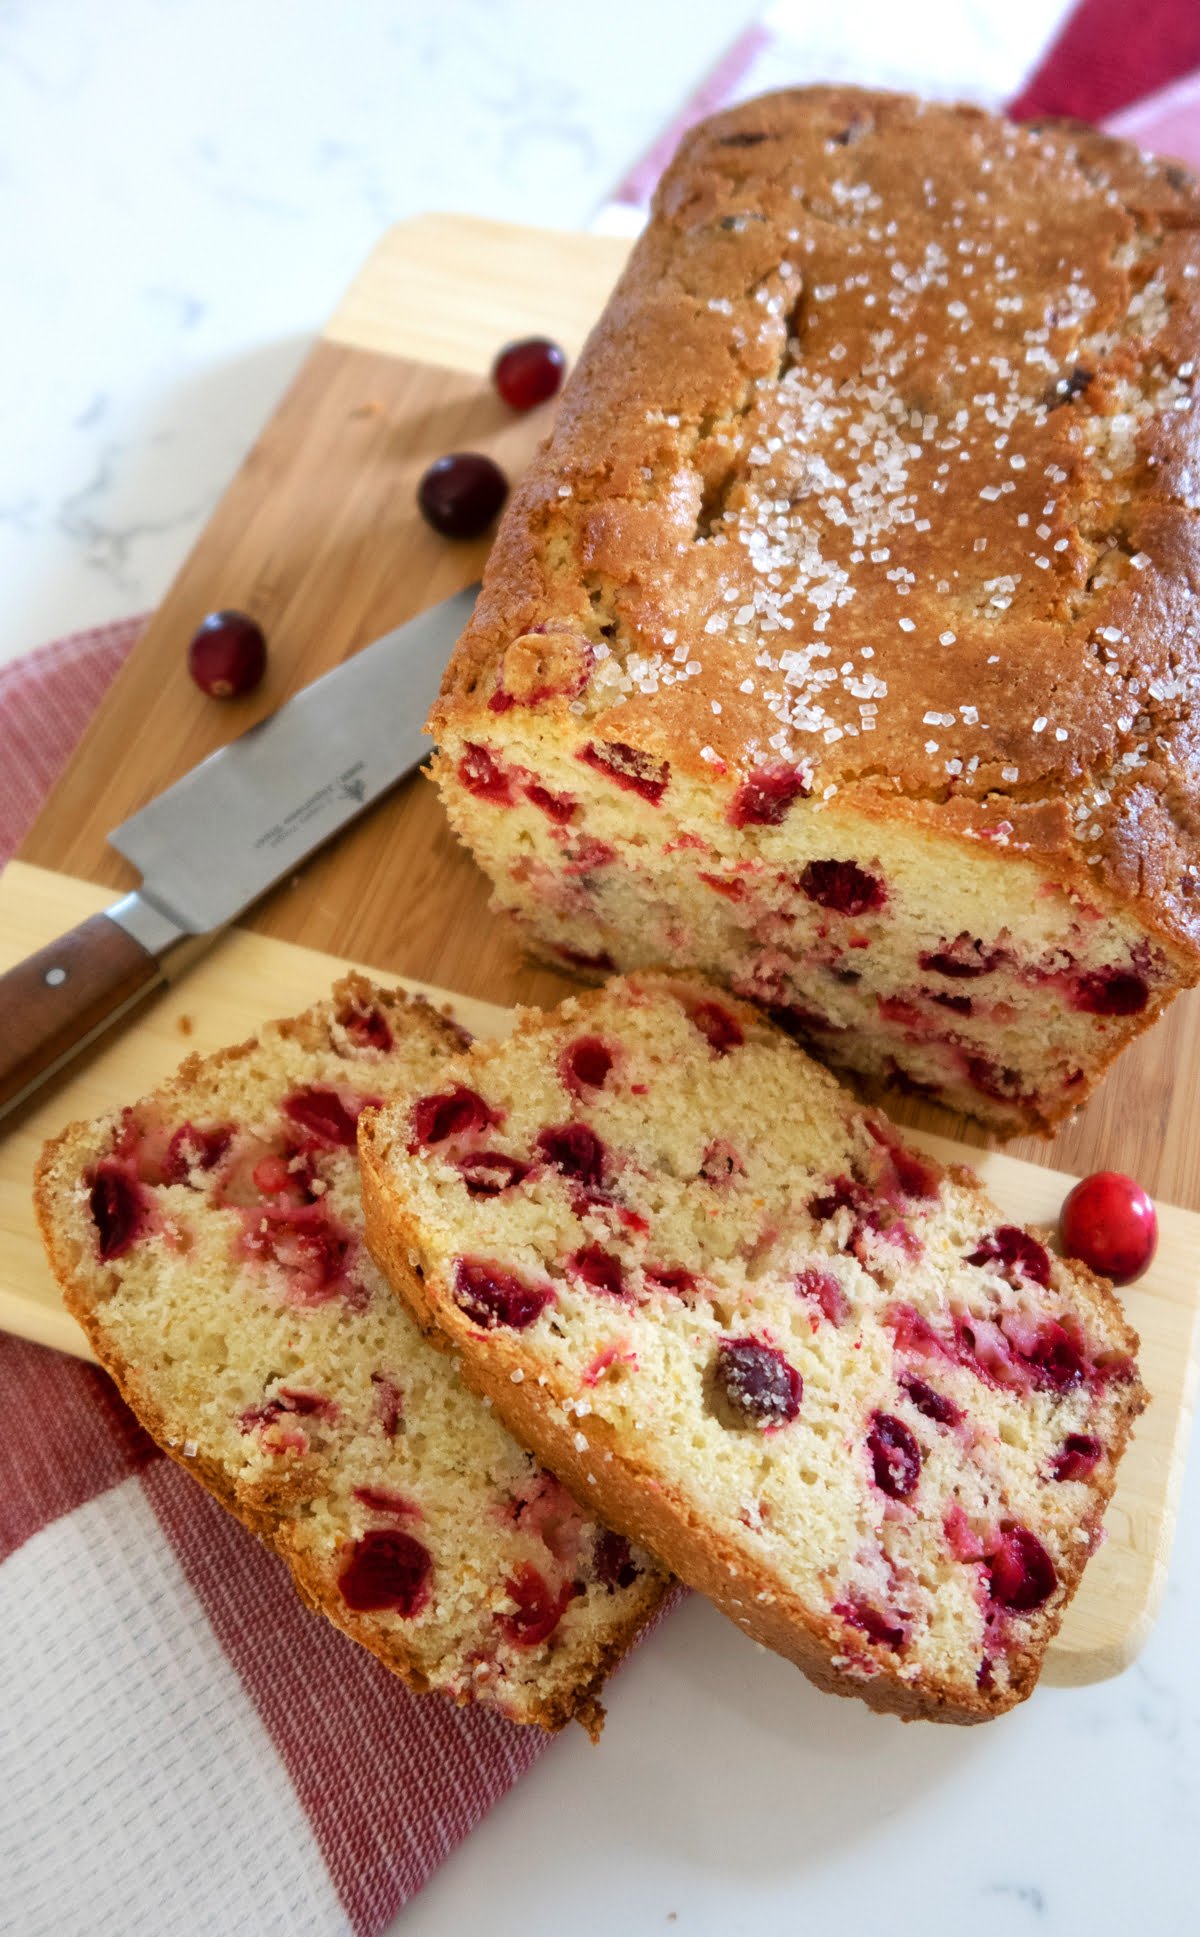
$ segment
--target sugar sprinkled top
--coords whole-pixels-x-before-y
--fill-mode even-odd
[[[928,216],[892,196],[883,169],[858,179],[847,169],[867,152],[844,158],[825,191],[842,214],[833,232],[810,218],[788,224],[790,258],[755,288],[754,300],[777,328],[783,367],[772,375],[762,338],[747,400],[714,427],[732,478],[688,557],[692,609],[708,596],[691,654],[666,682],[696,679],[713,712],[765,759],[804,757],[854,770],[853,742],[882,727],[896,731],[914,683],[907,655],[920,653],[926,692],[951,700],[972,665],[1006,669],[1002,619],[1021,610],[1039,573],[1060,574],[1065,599],[1074,573],[1071,528],[1060,523],[1059,496],[1088,448],[1131,462],[1089,418],[1086,383],[1069,375],[1120,350],[1150,314],[1144,293],[1093,280],[1085,249],[1055,279],[1031,275],[1023,251],[1042,264],[1048,215],[1039,208],[1016,234],[1008,204],[1020,196],[992,164],[986,138],[930,167],[928,193],[951,214],[935,233],[922,232]],[[992,721],[976,704],[935,700],[912,719],[972,735],[942,768],[987,791],[1020,768],[983,741]],[[965,515],[945,497],[953,465],[968,465],[979,521],[946,576],[953,547],[924,550],[924,536]],[[868,675],[861,661],[886,642],[876,622],[889,603],[904,655]],[[627,654],[623,698],[660,690],[660,670]],[[707,306],[743,331],[744,302],[735,278]],[[1061,746],[1070,730],[1038,713],[1025,731]],[[1005,163],[1029,169],[1028,138],[1005,135]],[[1076,184],[1070,215],[1086,229],[1095,192]],[[1162,395],[1134,397],[1129,415],[1135,427],[1163,406]],[[743,701],[773,717],[781,731],[752,733]],[[819,203],[806,156],[790,189]],[[1145,552],[1130,556],[1130,571],[1153,564]],[[918,384],[937,402],[913,406]],[[985,628],[1002,650],[981,651]],[[939,342],[938,314],[955,325]],[[936,640],[938,661],[923,658]]]

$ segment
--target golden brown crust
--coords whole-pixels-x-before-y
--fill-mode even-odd
[[[698,1516],[689,1502],[628,1450],[608,1424],[594,1412],[589,1418],[586,1454],[561,1404],[573,1394],[549,1375],[535,1383],[524,1376],[521,1346],[498,1329],[482,1335],[456,1305],[449,1285],[425,1274],[419,1227],[395,1191],[378,1144],[378,1117],[368,1112],[360,1121],[360,1154],[366,1241],[376,1261],[425,1334],[454,1353],[463,1379],[490,1402],[509,1431],[563,1482],[585,1507],[649,1551],[690,1586],[705,1595],[746,1634],[794,1663],[819,1689],[859,1697],[875,1710],[903,1718],[969,1724],[988,1720],[1029,1697],[1095,1543],[1133,1425],[1148,1399],[1136,1377],[1127,1389],[1105,1477],[1097,1479],[1091,1505],[1080,1527],[1089,1535],[1060,1570],[1061,1597],[1029,1620],[1027,1641],[1009,1652],[1010,1686],[963,1700],[960,1688],[926,1680],[918,1687],[881,1667],[871,1680],[851,1680],[835,1666],[842,1638],[767,1572],[748,1563],[745,1553]],[[1077,1262],[1054,1262],[1055,1274],[1068,1272],[1081,1306],[1120,1350],[1134,1360],[1140,1343],[1110,1285]],[[519,1010],[513,1034],[553,1030],[554,1017]],[[762,1019],[750,1005],[722,993],[722,1001],[748,1029],[762,1029]],[[573,998],[573,1027],[580,1027],[601,998],[595,993]],[[504,1053],[504,1043],[480,1043],[471,1052],[476,1069]],[[818,1072],[835,1095],[839,1087],[827,1071]],[[927,1158],[931,1170],[943,1175],[944,1167]]]
[[[311,1612],[322,1615],[374,1655],[416,1695],[430,1691],[429,1679],[401,1636],[355,1614],[331,1588],[328,1570],[289,1538],[289,1513],[314,1490],[302,1471],[295,1471],[280,1485],[236,1486],[218,1460],[184,1449],[147,1382],[115,1346],[103,1320],[103,1297],[97,1297],[92,1263],[85,1272],[58,1210],[91,1154],[95,1124],[74,1121],[44,1146],[35,1169],[34,1204],[41,1237],[66,1308],[81,1326],[95,1354],[131,1410],[156,1444],[288,1567],[299,1598]],[[553,1733],[575,1719],[598,1741],[605,1713],[598,1697],[604,1681],[661,1602],[665,1589],[659,1579],[647,1577],[624,1622],[617,1626],[573,1690],[508,1708],[512,1719]],[[440,1039],[448,1051],[465,1049],[470,1035],[421,997],[377,986],[355,972],[337,982],[331,994],[335,1007],[377,1004],[393,1015],[405,1012]],[[206,1056],[191,1054],[155,1095],[185,1101],[198,1077],[235,1066],[260,1047],[257,1036]],[[269,1026],[309,1047],[324,1046],[330,1039],[322,1005]],[[462,1692],[453,1698],[463,1706],[472,1698]]]
[[[652,218],[566,389],[553,436],[515,494],[496,541],[475,615],[452,662],[430,728],[451,737],[503,726],[487,703],[541,707],[550,726],[645,747],[714,790],[714,816],[741,773],[773,756],[812,762],[819,785],[874,813],[921,806],[931,828],[954,834],[972,814],[1012,822],[1014,848],[1051,860],[1096,900],[1133,907],[1191,981],[1200,973],[1200,751],[1194,701],[1200,681],[1200,445],[1193,406],[1200,341],[1200,191],[1185,172],[1093,131],[1020,129],[981,111],[842,86],[773,94],[718,115],[688,134],[659,188]]]

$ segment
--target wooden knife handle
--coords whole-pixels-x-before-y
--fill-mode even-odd
[[[0,1117],[6,1113],[165,980],[157,959],[104,913],[92,917],[0,976]]]

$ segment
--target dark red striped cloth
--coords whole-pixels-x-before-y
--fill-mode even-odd
[[[0,1332],[0,1562],[47,1525],[161,1457],[155,1446],[125,1406],[107,1376],[95,1367]]]
[[[1096,123],[1200,67],[1200,0],[1081,0],[1031,79],[1009,107],[1018,120],[1060,114]]]
[[[29,831],[43,803],[73,753],[89,721],[145,625],[144,615],[66,636],[18,660],[0,666],[0,867],[9,859]]]

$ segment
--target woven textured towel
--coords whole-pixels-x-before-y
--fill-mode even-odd
[[[438,1697],[414,1699],[366,1653],[301,1609],[284,1570],[150,1443],[99,1371],[0,1333],[0,1929],[25,1937],[186,1932],[189,1937],[319,1937],[379,1931],[548,1743],[483,1711],[459,1711]],[[1019,99],[1020,113],[1110,114],[1145,145],[1200,159],[1200,88],[1180,78],[1200,63],[1198,0],[1138,0],[1136,41],[1127,41],[1127,0],[1085,0]],[[142,626],[133,619],[66,639],[0,671],[0,862],[14,852]],[[644,198],[683,125],[753,87],[772,34],[760,27],[739,44],[623,192],[628,202]]]

